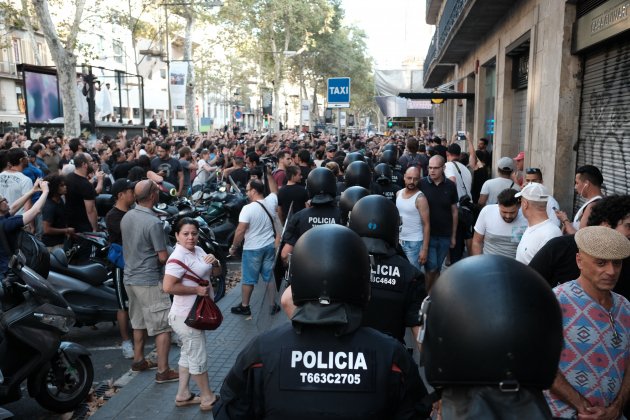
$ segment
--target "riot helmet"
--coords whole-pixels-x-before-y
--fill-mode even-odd
[[[357,185],[368,189],[370,188],[371,180],[371,173],[368,164],[362,161],[356,161],[349,164],[344,174],[344,179],[346,187],[349,187]]]
[[[386,242],[391,248],[395,248],[398,242],[400,221],[399,211],[396,206],[392,201],[381,195],[370,195],[360,199],[353,207],[349,222],[349,227],[359,235],[370,249],[374,248],[375,242],[382,241]]]
[[[386,163],[379,163],[374,169],[374,178],[377,183],[382,184],[386,184],[391,182],[392,174],[392,170],[390,166]]]
[[[341,195],[339,204],[342,214],[348,214],[353,208],[356,203],[361,199],[371,194],[366,188],[359,186],[351,186],[344,191]]]
[[[480,255],[463,259],[446,270],[432,288],[430,297],[423,303],[422,313],[425,320],[425,335],[423,341],[423,354],[427,380],[433,387],[454,386],[498,386],[500,390],[514,391],[524,387],[546,389],[550,387],[556,375],[563,343],[562,315],[556,297],[544,279],[534,270],[511,258],[495,255]]]
[[[323,204],[333,202],[337,193],[336,180],[335,176],[331,170],[321,167],[312,170],[309,174],[306,181],[306,188],[312,204]]]
[[[358,152],[353,152],[346,155],[343,161],[343,167],[344,171],[347,169],[350,164],[356,161],[364,161],[365,159],[364,155]]]
[[[380,159],[380,163],[385,163],[393,167],[397,162],[397,151],[393,150],[384,150],[382,154]]]
[[[291,280],[293,302],[299,306],[307,302],[318,302],[322,305],[327,305],[335,303],[345,303],[362,307],[366,307],[370,294],[370,279],[371,273],[369,256],[364,244],[358,235],[346,227],[333,224],[326,224],[313,227],[301,236],[296,243],[290,260],[289,273]]]
[[[396,145],[393,143],[388,143],[383,147],[383,151],[385,151],[390,150],[395,152],[398,153],[398,149]]]

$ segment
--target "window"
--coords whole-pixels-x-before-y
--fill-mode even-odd
[[[40,64],[44,66],[47,65],[46,52],[46,51],[43,44],[41,42],[37,42],[36,46],[41,62]]]
[[[113,44],[113,48],[114,60],[119,63],[123,63],[123,45],[121,41],[115,40],[114,40],[112,46]]]
[[[22,55],[21,40],[17,38],[13,38],[12,43],[13,47],[14,59],[14,63],[18,64],[23,62],[22,61]]]
[[[160,76],[162,79],[166,79],[166,69],[160,69]]]

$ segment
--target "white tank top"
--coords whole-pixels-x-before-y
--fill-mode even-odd
[[[404,190],[401,190],[396,199],[396,203],[402,222],[399,238],[400,240],[411,241],[423,241],[423,231],[422,220],[415,204],[417,197],[423,193],[419,190],[409,198],[403,198],[403,194]]]
[[[594,197],[593,197],[583,204],[580,209],[579,209],[575,215],[573,223],[573,227],[577,230],[579,230],[581,219],[585,210],[588,205],[595,201],[602,199],[602,197],[598,195]]]

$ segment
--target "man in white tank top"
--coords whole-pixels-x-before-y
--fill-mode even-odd
[[[423,193],[418,188],[418,183],[420,179],[420,170],[416,167],[409,167],[404,175],[404,180],[405,188],[397,192],[396,203],[402,222],[399,238],[401,246],[411,264],[420,270],[426,261],[428,251],[430,230],[429,221],[429,208],[427,200]]]

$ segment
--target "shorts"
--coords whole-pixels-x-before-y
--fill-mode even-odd
[[[247,285],[253,285],[257,284],[259,276],[262,275],[264,283],[272,280],[273,265],[275,254],[274,244],[272,243],[262,248],[254,250],[243,250],[242,257],[242,284]]]
[[[428,250],[427,260],[425,264],[425,270],[428,272],[440,272],[443,263],[449,251],[451,239],[446,236],[431,236],[430,239]]]
[[[401,247],[410,263],[419,270],[422,270],[418,259],[423,245],[423,241],[412,241],[400,240]]]
[[[163,333],[171,331],[168,321],[168,315],[171,307],[171,303],[169,295],[163,292],[161,284],[150,286],[124,285],[129,298],[129,315],[131,323],[133,329],[139,330],[146,329],[149,336],[154,336]]]
[[[207,355],[205,331],[192,328],[188,326],[184,323],[186,316],[181,315],[169,314],[168,319],[170,325],[182,341],[180,353],[179,366],[188,369],[190,374],[195,375],[206,373],[208,369],[207,364]]]
[[[129,301],[127,293],[125,287],[123,283],[123,274],[124,270],[120,268],[112,266],[112,271],[114,289],[115,291],[119,309],[121,310],[128,311],[129,305]]]

